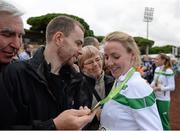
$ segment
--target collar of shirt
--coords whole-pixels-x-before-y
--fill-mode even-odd
[[[104,73],[103,71],[99,79],[97,81],[96,79],[96,84],[100,84],[100,83],[104,82]]]
[[[162,70],[164,67],[164,65],[158,67],[160,68],[158,69]]]
[[[131,67],[124,75],[120,75],[120,77],[116,80],[119,82],[125,81],[123,80],[127,77],[126,76],[131,69]]]

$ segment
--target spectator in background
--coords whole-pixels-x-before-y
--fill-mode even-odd
[[[89,36],[84,39],[83,47],[86,46],[91,45],[95,47],[99,50],[99,44],[98,40],[94,37],[91,37]],[[73,66],[76,70],[76,71],[80,72],[80,70],[78,66],[78,64],[76,61],[73,65]]]
[[[100,48],[99,44],[100,45],[98,41],[95,37],[87,37],[84,39],[84,43],[83,47],[90,45],[94,46],[95,47],[99,50],[100,50],[100,52],[100,54],[103,60],[103,70],[106,72],[104,73],[108,75],[111,76],[111,74],[107,67],[106,66],[104,59],[104,54],[103,56],[104,52],[102,48],[100,49]]]
[[[99,45],[99,41],[94,37],[92,37],[88,36],[90,37],[85,37],[83,47],[89,45],[95,46],[98,50],[100,49]]]
[[[0,129],[80,129],[93,119],[95,112],[90,114],[90,110],[86,107],[82,107],[78,110],[68,108],[77,108],[80,99],[76,98],[80,89],[80,85],[84,86],[78,74],[71,69],[71,66],[81,52],[84,34],[82,26],[76,21],[67,17],[57,17],[48,24],[46,36],[47,42],[45,49],[43,48],[38,51],[33,58],[27,61],[17,62],[10,64],[4,69],[0,75],[0,103],[3,107],[0,112]],[[5,9],[0,12],[1,17],[0,22],[0,26],[1,54],[0,59],[1,63],[9,63],[17,51],[20,46],[22,38],[22,34],[24,33],[21,17],[14,14],[15,7],[3,1],[0,1],[0,10]]]
[[[104,45],[105,60],[112,74],[116,79],[110,93],[108,101],[105,101],[101,114],[100,122],[102,127],[102,129],[111,130],[162,130],[162,126],[160,118],[158,112],[154,94],[152,89],[148,83],[141,77],[140,73],[135,70],[136,67],[140,66],[140,54],[137,46],[133,37],[125,33],[121,32],[113,32],[109,34],[104,38],[105,47]]]
[[[135,69],[140,73],[143,78],[144,76],[144,67],[142,62],[140,65],[141,66],[139,66]]]
[[[23,47],[24,51],[22,52],[18,55],[19,59],[19,60],[24,61],[22,60],[27,60],[31,58],[32,45],[28,44],[24,44]]]
[[[147,55],[145,55],[142,60],[144,65],[144,73],[143,78],[147,80],[148,83],[151,83],[153,81],[153,77],[154,73],[153,73],[155,69],[154,69],[153,65],[154,67],[152,59]]]
[[[173,72],[171,63],[170,59],[171,58],[166,55],[162,53],[156,57],[155,62],[157,68],[155,69],[155,73],[153,82],[151,84],[152,87],[155,92],[157,104],[158,109],[161,119],[163,125],[163,129],[166,130],[170,130],[169,119],[170,100],[170,92],[174,90],[175,88],[175,83],[174,74]]]
[[[178,63],[176,59],[172,59],[171,61],[172,65],[172,68],[175,74],[176,74],[176,73],[178,70]]]
[[[88,97],[88,101],[89,108],[93,107],[101,100],[106,96],[108,95],[113,85],[114,81],[114,79],[110,76],[106,75],[103,70],[103,60],[101,55],[98,49],[95,47],[91,45],[88,45],[82,48],[82,55],[79,56],[78,64],[81,72],[84,76],[88,84],[86,86],[86,94]],[[99,120],[96,116],[93,120],[85,129],[91,130],[95,130],[99,129]]]

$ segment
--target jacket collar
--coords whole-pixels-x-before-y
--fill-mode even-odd
[[[33,68],[38,75],[38,76],[44,80],[46,80],[44,74],[44,69],[45,71],[44,67],[47,66],[48,66],[44,58],[43,52],[44,52],[45,47],[42,47],[38,49],[34,55],[33,58],[27,61],[29,65]]]
[[[124,81],[128,73],[131,69],[132,67],[123,75],[119,75],[121,76],[116,80],[120,82]]]

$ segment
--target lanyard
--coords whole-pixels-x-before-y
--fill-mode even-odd
[[[165,74],[161,69],[159,72],[155,72],[156,75],[157,73],[159,77],[159,75],[164,75]]]
[[[133,69],[132,67],[126,76],[122,83],[121,83],[116,87],[115,88],[116,83],[115,85],[116,81],[114,84],[110,92],[107,97],[106,97],[97,103],[96,105],[91,111],[95,110],[96,108],[106,103],[119,93],[123,87],[124,87],[127,82],[132,76],[136,70],[135,70],[134,66]]]
[[[167,74],[163,71],[158,71],[160,72],[155,72],[155,74],[159,75],[157,76],[161,75],[168,76],[173,76],[174,74],[175,73]]]

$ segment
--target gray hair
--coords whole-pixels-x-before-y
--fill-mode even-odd
[[[5,13],[3,12],[8,13],[14,16],[21,16],[25,13],[22,12],[13,5],[4,1],[5,0],[0,0],[0,13]]]
[[[85,46],[92,45],[99,49],[99,43],[98,39],[94,37],[89,36],[84,38],[84,42],[83,47]]]

